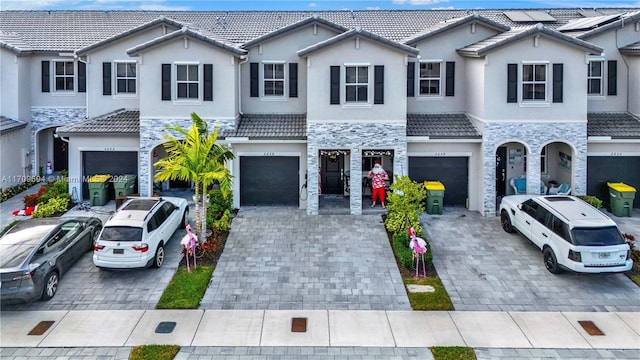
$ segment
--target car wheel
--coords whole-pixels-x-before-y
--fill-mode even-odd
[[[53,271],[46,276],[46,279],[42,295],[42,300],[48,300],[54,297],[55,293],[56,294],[59,283],[59,277],[57,272]]]
[[[185,210],[183,213],[182,220],[180,224],[179,228],[184,229],[186,226],[188,222],[187,221],[188,214],[188,210]]]
[[[557,274],[561,273],[562,271],[559,266],[555,255],[552,249],[548,247],[546,247],[543,251],[543,257],[544,263],[546,268],[550,273]]]
[[[91,242],[89,251],[92,251],[94,247],[95,243],[96,244],[100,234],[101,229],[100,227],[96,227],[93,231],[92,236],[92,240]]]
[[[506,210],[502,210],[501,215],[501,224],[504,231],[508,233],[512,233],[515,231],[511,223],[510,218],[507,211]]]
[[[154,260],[152,266],[155,268],[160,268],[162,265],[164,261],[165,254],[163,244],[159,244],[158,248],[157,248]]]

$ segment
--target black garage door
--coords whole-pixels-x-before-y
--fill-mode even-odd
[[[468,196],[468,157],[409,157],[409,177],[413,180],[420,183],[426,181],[441,181],[445,187],[445,193],[443,201],[443,205],[456,206],[465,206]]]
[[[283,157],[279,156],[267,157],[258,157],[242,156],[240,159],[240,202],[241,206],[261,205],[285,205],[298,206],[299,186],[299,157]]]
[[[138,175],[138,152],[120,151],[107,152],[99,151],[84,151],[82,155],[83,175],[86,177],[98,174],[105,174],[116,175],[131,174]],[[83,199],[88,199],[89,195],[88,186],[85,180],[82,187]],[[109,199],[115,199],[115,195],[112,184],[109,184]],[[134,188],[134,193],[138,193],[137,184]]]
[[[634,187],[638,191],[640,191],[640,156],[607,157],[605,156],[591,156],[587,158],[587,194],[595,196],[602,200],[605,206],[609,206],[610,199],[607,182],[622,182]],[[640,194],[636,193],[633,207],[640,208]]]

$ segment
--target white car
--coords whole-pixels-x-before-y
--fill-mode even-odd
[[[163,264],[165,256],[164,247],[178,228],[182,228],[187,224],[188,206],[186,199],[174,197],[142,197],[127,200],[105,224],[94,246],[93,261],[96,266],[101,268],[118,269],[145,268],[150,266],[158,268]]]
[[[518,232],[542,250],[545,268],[550,272],[555,274],[565,270],[584,273],[615,273],[631,270],[633,262],[630,255],[630,248],[622,236],[615,222],[602,212],[576,197],[559,195],[554,196],[512,195],[503,198],[500,205],[501,226],[507,232]]]

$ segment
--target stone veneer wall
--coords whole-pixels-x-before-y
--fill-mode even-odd
[[[572,158],[572,194],[586,194],[587,174],[586,170],[587,160],[587,123],[527,123],[486,123],[483,130],[484,208],[483,215],[488,216],[496,215],[496,192],[495,185],[496,151],[499,146],[511,142],[518,142],[524,144],[527,149],[527,192],[532,194],[539,193],[540,181],[540,154],[543,146],[554,142],[561,142],[570,145],[573,151]]]
[[[64,126],[69,125],[87,120],[86,115],[86,108],[82,107],[64,108],[65,107],[55,108],[49,108],[31,107],[31,132],[30,137],[31,143],[30,145],[33,156],[31,158],[31,168],[33,177],[38,175],[38,168],[36,162],[39,155],[35,148],[36,142],[36,133],[41,130],[47,128]]]
[[[152,186],[149,185],[153,183],[152,172],[151,153],[155,147],[165,142],[164,135],[169,133],[165,128],[168,126],[179,126],[185,129],[189,129],[192,124],[192,119],[155,119],[145,118],[140,120],[140,143],[138,167],[139,179],[138,185],[140,195],[145,196],[152,196]],[[205,119],[210,132],[214,131],[216,124],[218,124],[220,133],[224,129],[233,129],[237,120],[233,119],[217,120]],[[183,137],[178,132],[171,133],[178,138]]]
[[[394,150],[393,165],[393,173],[399,175],[407,174],[407,156],[406,125],[397,123],[386,124],[382,123],[363,123],[355,122],[307,122],[307,161],[309,172],[319,167],[319,150],[350,150],[350,213],[354,215],[362,215],[362,150],[384,150],[389,149]],[[318,176],[309,176],[308,187],[307,214],[317,216],[319,209]]]

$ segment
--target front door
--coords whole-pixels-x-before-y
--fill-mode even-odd
[[[343,194],[343,179],[344,157],[343,155],[326,155],[321,157],[322,169],[321,177],[322,185],[322,194]]]
[[[60,138],[53,137],[54,149],[54,159],[53,170],[56,171],[68,170],[68,144]]]
[[[496,154],[496,197],[502,197],[506,195],[506,166],[507,148],[504,146],[502,146],[497,149]]]

